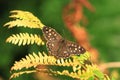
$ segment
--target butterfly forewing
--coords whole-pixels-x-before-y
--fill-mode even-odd
[[[60,42],[61,44],[62,39],[61,35],[60,35],[53,29],[49,27],[45,27],[47,26],[43,27],[43,30],[42,30],[44,34],[44,36],[47,41],[46,45],[50,54],[51,55],[56,56],[57,55],[57,51],[59,48]]]
[[[60,42],[58,41],[62,39],[61,35],[60,35],[53,29],[49,27],[45,27],[47,26],[43,27],[43,30],[42,30],[44,34],[44,36],[47,41],[58,42]]]

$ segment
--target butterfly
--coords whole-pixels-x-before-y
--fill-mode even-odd
[[[42,30],[44,38],[45,38],[46,42],[46,44],[49,54],[53,56],[58,59],[59,58],[67,58],[71,56],[72,55],[79,55],[85,53],[86,51],[84,48],[76,43],[69,41],[63,38],[60,34],[55,31],[56,30],[50,27],[44,26]]]

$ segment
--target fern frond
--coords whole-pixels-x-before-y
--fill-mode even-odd
[[[23,20],[28,20],[36,22],[37,22],[41,21],[31,13],[27,11],[17,10],[12,10],[11,12],[10,10],[11,16],[8,17],[13,18],[17,18]]]
[[[23,71],[14,73],[10,76],[10,80],[13,78],[19,77],[18,76],[26,73],[27,74],[32,73],[37,71],[35,70],[32,70],[28,71]]]
[[[34,34],[35,35],[31,34],[25,33],[22,33],[18,34],[14,34],[6,39],[6,42],[11,43],[16,45],[17,44],[19,45],[17,46],[24,45],[34,44],[34,43],[38,45],[44,45],[44,43],[40,37],[38,35]]]
[[[21,20],[18,19],[11,21],[5,24],[4,26],[8,26],[8,28],[12,28],[16,26],[19,27],[23,27],[27,28],[25,27],[32,28],[40,28],[40,27],[36,22],[25,20]]]
[[[48,63],[47,62],[48,58],[52,61],[50,62],[55,61],[55,58],[52,56],[47,56],[44,52],[42,53],[39,52],[37,56],[35,53],[31,54],[30,53],[27,57],[26,55],[26,58],[22,58],[22,60],[15,62],[14,66],[10,69],[13,70],[21,70],[22,68],[26,68],[35,67],[40,64],[43,65],[46,63],[47,65]]]
[[[51,70],[52,74],[53,72],[55,76],[55,74],[58,75],[65,75],[70,77],[75,78],[82,80],[87,80],[92,77],[95,78],[91,80],[94,80],[96,77],[97,79],[98,80],[98,78],[101,80],[105,79],[104,78],[104,74],[102,74],[99,70],[96,65],[86,65],[86,66],[85,70],[78,69],[80,70],[76,71],[70,72],[67,70],[63,70],[62,72],[58,71],[55,71]],[[96,72],[100,73],[98,74],[100,75],[96,75]],[[101,75],[102,75],[102,76],[101,77]]]
[[[90,54],[87,50],[85,53],[79,56],[72,56],[73,59],[78,60],[80,64],[84,64],[84,61],[89,59],[90,58]]]
[[[11,16],[8,17],[15,19],[15,20],[9,22],[4,25],[4,26],[8,26],[8,28],[12,28],[16,26],[18,27],[22,27],[35,28],[41,28],[42,29],[44,25],[45,24],[42,24],[40,20],[31,13],[26,11],[17,10],[13,10],[12,12],[11,10]]]
[[[64,59],[60,58],[62,59],[57,59],[53,56],[49,56],[43,52],[43,53],[38,52],[38,55],[34,53],[32,54],[30,54],[24,58],[23,57],[20,61],[16,61],[14,65],[13,67],[12,65],[11,71],[16,70],[14,71],[19,70],[20,70],[24,68],[27,69],[32,67],[37,69],[39,71],[43,70],[39,68],[39,65],[44,65],[49,66],[47,65],[51,66],[49,65],[54,66],[66,66],[71,67],[69,66],[73,67],[73,70],[74,72],[80,69],[81,68],[81,64],[79,63],[80,62],[74,59],[72,61],[69,57],[69,59]],[[19,75],[19,72],[18,73]]]
[[[77,79],[81,78],[77,75],[81,75],[81,71],[80,70],[77,72],[70,72],[67,70],[63,70],[62,72],[58,71],[49,70],[53,73],[55,74],[53,75],[64,75],[74,78],[79,78]]]
[[[11,69],[12,70],[21,70],[22,68],[26,68],[26,69],[31,67],[35,67],[34,68],[39,65],[46,65],[61,66],[77,66],[81,64],[76,60],[73,59],[73,61],[70,59],[57,59],[53,57],[55,56],[49,56],[44,53],[45,52],[41,53],[39,51],[38,55],[34,53],[33,54],[29,54],[29,55],[25,57],[27,58],[22,58],[20,61],[16,61],[14,65]]]

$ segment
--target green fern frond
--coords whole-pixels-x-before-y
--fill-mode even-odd
[[[37,71],[35,70],[31,70],[27,71],[23,71],[14,73],[10,76],[10,80],[13,78],[19,77],[18,76],[26,73],[27,74],[32,73]]]
[[[4,26],[8,26],[8,28],[12,28],[16,26],[18,27],[22,27],[35,28],[41,28],[42,29],[44,25],[45,24],[42,24],[40,20],[31,13],[26,11],[17,10],[13,10],[12,12],[11,10],[11,16],[8,17],[15,19],[15,20],[9,22],[4,25]]]
[[[38,35],[34,34],[22,33],[18,33],[20,34],[14,34],[11,36],[7,38],[6,42],[11,43],[16,45],[17,44],[19,45],[17,46],[24,45],[34,44],[34,43],[38,45],[44,45],[44,43],[40,37]]]

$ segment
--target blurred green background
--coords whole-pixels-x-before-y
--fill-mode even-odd
[[[25,10],[31,12],[41,20],[45,25],[50,26],[56,29],[61,35],[69,40],[74,40],[71,38],[73,38],[69,31],[67,30],[63,21],[62,16],[63,8],[72,0],[0,0],[0,44],[0,78],[3,78],[1,80],[8,80],[8,79],[10,75],[10,69],[14,62],[15,61],[19,60],[29,53],[29,52],[36,51],[36,49],[40,49],[41,48],[35,45],[26,46],[22,46],[18,47],[17,45],[13,45],[8,43],[5,43],[6,38],[12,34],[14,33],[25,32],[25,31],[30,32],[36,33],[36,31],[41,34],[41,32],[40,32],[35,29],[36,30],[30,30],[32,29],[25,30],[21,28],[7,29],[7,27],[3,27],[4,24],[9,21],[8,15],[9,17],[9,11],[14,10]],[[99,51],[100,55],[100,59],[104,62],[113,62],[120,61],[120,0],[89,0],[90,3],[94,6],[96,10],[95,13],[90,12],[88,9],[84,8],[84,13],[86,16],[89,22],[87,26],[84,27],[87,29],[89,35],[89,39],[93,47],[94,47]],[[30,75],[23,75],[18,78],[12,80],[36,80]],[[119,69],[116,70],[120,71]]]

